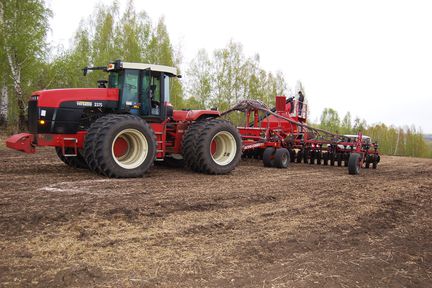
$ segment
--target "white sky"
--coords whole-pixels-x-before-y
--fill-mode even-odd
[[[342,0],[313,1],[253,0],[248,1],[220,0],[213,1],[173,0],[158,1],[135,0],[136,10],[145,10],[155,23],[161,16],[165,16],[165,22],[174,46],[181,46],[184,68],[202,47],[210,53],[215,49],[225,47],[230,39],[243,44],[246,57],[259,53],[262,68],[275,72],[279,70],[283,72],[290,86],[294,87],[297,80],[302,80],[311,110],[311,120],[316,121],[325,107],[335,108],[342,118],[347,111],[366,120],[368,124],[381,122],[400,126],[411,125],[422,128],[424,133],[432,133],[432,2],[416,0],[397,1],[371,0],[356,1]],[[81,19],[89,17],[99,0],[48,0],[48,5],[54,13],[49,38],[53,45],[63,44],[67,48]],[[110,4],[112,0],[106,0],[102,3]],[[123,7],[126,1],[121,1]]]

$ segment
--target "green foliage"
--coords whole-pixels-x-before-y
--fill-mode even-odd
[[[180,63],[180,54],[173,49],[163,17],[154,28],[151,20],[144,11],[137,12],[132,0],[128,1],[126,8],[120,16],[118,1],[109,6],[101,4],[89,15],[88,19],[82,21],[77,29],[70,49],[58,51],[51,60],[47,60],[46,53],[48,46],[45,38],[51,13],[45,6],[44,0],[1,0],[0,5],[0,67],[4,73],[0,79],[0,108],[4,106],[3,94],[8,95],[9,125],[16,125],[19,118],[22,122],[25,118],[27,97],[34,91],[42,89],[86,87],[95,87],[97,80],[106,78],[106,74],[100,71],[92,71],[85,77],[80,70],[87,66],[105,66],[108,62],[118,59],[129,62],[151,63],[178,67]],[[184,107],[182,86],[178,79],[172,79],[171,84],[171,101],[175,107],[180,108]],[[12,75],[12,68],[19,72],[21,86],[16,89],[16,83],[4,75]],[[0,115],[0,122],[5,120],[4,115]],[[4,93],[3,87],[7,87],[8,91]]]
[[[114,2],[111,6],[99,5],[91,15],[87,21],[82,21],[75,35],[72,48],[59,54],[48,66],[46,73],[52,77],[49,82],[49,87],[95,87],[97,80],[106,78],[106,74],[100,71],[92,71],[85,78],[80,71],[85,66],[103,66],[114,60],[118,59],[127,62],[151,63],[172,66],[180,66],[175,56],[163,18],[159,20],[156,27],[152,26],[151,20],[145,12],[136,12],[133,1],[129,1],[124,12],[120,15],[118,2]],[[174,106],[182,106],[182,86],[176,78],[172,80],[171,101]]]
[[[356,117],[353,124],[351,124],[351,115],[349,111],[340,122],[338,112],[331,108],[325,108],[321,116],[321,122],[318,127],[328,131],[340,134],[356,134],[359,132],[371,137],[373,141],[378,143],[380,152],[389,155],[394,155],[418,157],[428,157],[432,158],[432,144],[428,144],[424,139],[424,135],[413,126],[400,128],[402,127],[387,126],[384,124],[367,125],[366,121]]]
[[[280,71],[275,75],[266,71],[259,67],[259,56],[250,57],[246,57],[243,52],[243,48],[241,44],[230,41],[225,48],[215,50],[211,56],[204,50],[200,50],[196,56],[191,62],[187,74],[187,79],[186,90],[189,96],[195,98],[200,104],[201,108],[217,107],[220,111],[226,110],[242,99],[255,99],[260,100],[270,106],[274,105],[275,95],[281,95],[285,94],[287,86],[283,75]]]
[[[378,142],[380,146],[380,149],[383,153],[393,155],[399,155],[417,157],[431,157],[431,151],[426,142],[421,132],[417,130],[414,126],[401,128],[392,126],[388,127],[383,124],[378,124],[367,128],[365,132]]]
[[[147,48],[147,57],[146,62],[153,63],[170,66],[177,67],[178,72],[180,75],[180,68],[179,70],[180,60],[176,56],[173,48],[164,22],[164,18],[161,18],[158,23],[156,28],[151,35],[150,42]],[[183,89],[182,85],[178,79],[173,78],[171,82],[171,98],[170,100],[174,107],[179,108],[183,108]]]
[[[340,119],[338,114],[337,111],[331,108],[325,108],[321,116],[320,120],[321,120],[320,124],[320,128],[326,130],[330,131],[334,133],[340,133],[341,127]]]
[[[344,117],[341,122],[340,129],[340,133],[343,134],[351,134],[353,131],[351,117],[351,113],[348,111]]]
[[[48,29],[48,22],[51,15],[51,11],[45,7],[44,1],[40,0],[2,0],[0,3],[0,66],[3,75],[8,75],[9,77],[2,77],[0,84],[2,89],[6,86],[8,92],[0,97],[8,97],[8,125],[16,128],[12,130],[25,129],[26,100],[25,96],[29,94],[37,84],[45,59],[47,48],[46,39],[45,39]],[[4,103],[4,99],[0,99],[2,103]]]
[[[212,92],[212,66],[211,61],[207,53],[204,49],[198,51],[197,56],[191,62],[187,71],[187,92],[189,96],[189,99],[193,99],[195,101],[200,105],[196,108],[204,108],[209,106]]]

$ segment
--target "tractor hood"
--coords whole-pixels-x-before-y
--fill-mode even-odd
[[[75,88],[73,89],[61,89],[43,90],[37,91],[32,94],[31,100],[37,100],[40,107],[51,107],[56,108],[60,107],[61,103],[65,102],[78,101],[82,101],[83,107],[87,103],[84,101],[119,101],[119,89],[115,88]]]

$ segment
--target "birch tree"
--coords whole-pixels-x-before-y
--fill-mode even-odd
[[[187,71],[187,93],[196,100],[201,108],[210,107],[210,101],[211,93],[213,89],[212,82],[213,77],[212,72],[212,63],[205,49],[199,50],[197,55],[191,62]]]
[[[45,7],[44,1],[40,0],[3,0],[1,3],[0,21],[2,41],[2,47],[7,68],[4,72],[6,75],[10,75],[14,96],[13,98],[18,109],[18,126],[20,130],[24,130],[26,125],[27,94],[32,87],[32,84],[36,75],[35,71],[40,67],[38,64],[43,61],[46,50],[45,38],[48,30],[48,19],[52,13]],[[0,79],[5,83],[5,79]],[[2,90],[3,94],[7,90]]]
[[[7,125],[8,115],[8,109],[9,97],[8,90],[7,73],[2,73],[0,80],[0,126],[4,126]],[[4,7],[3,2],[0,2],[0,47],[4,47],[4,19],[3,21],[4,15]],[[1,71],[7,71],[7,68],[5,54],[3,49],[0,49],[0,67]]]

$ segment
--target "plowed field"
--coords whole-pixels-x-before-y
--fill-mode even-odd
[[[287,170],[264,168],[259,160],[244,160],[230,175],[216,176],[197,174],[185,169],[156,166],[144,177],[139,179],[106,179],[85,170],[72,169],[60,162],[52,149],[39,149],[38,154],[28,155],[2,148],[0,154],[0,286],[5,287],[85,287],[89,286],[110,287],[335,287],[432,287],[432,160],[384,156],[377,170],[362,169],[361,175],[349,176],[346,168],[299,164],[291,164]]]

